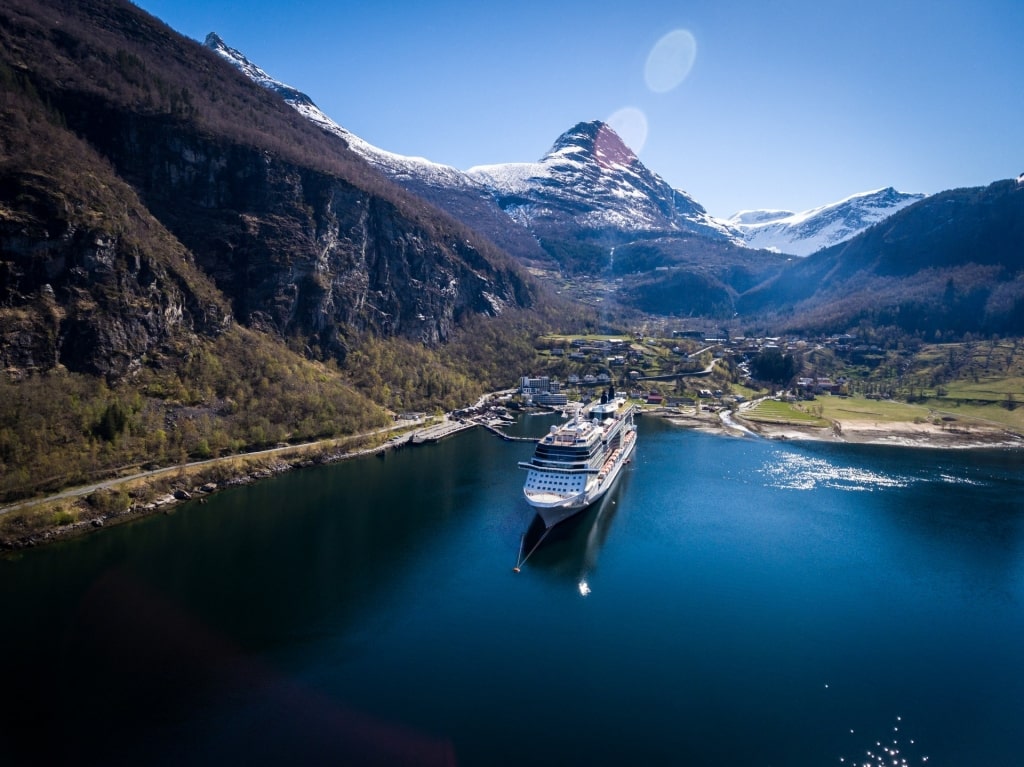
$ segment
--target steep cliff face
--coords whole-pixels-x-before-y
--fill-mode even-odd
[[[49,369],[58,365],[114,379],[126,375],[148,355],[157,355],[178,343],[188,345],[196,333],[215,335],[231,322],[228,305],[196,267],[188,252],[146,211],[135,194],[86,143],[72,136],[26,95],[12,92],[0,110],[0,123],[5,125],[0,179],[0,364],[9,369]],[[76,159],[73,166],[61,161],[70,155]],[[17,151],[13,153],[12,133],[17,137]]]
[[[153,121],[130,116],[103,137],[103,152],[145,197],[149,209],[196,255],[198,262],[230,300],[240,322],[285,336],[307,338],[325,353],[343,356],[345,335],[364,330],[434,343],[446,340],[463,312],[499,315],[504,308],[530,302],[530,289],[512,267],[502,265],[499,254],[484,254],[455,223],[441,222],[423,204],[423,216],[402,207],[415,205],[406,199],[390,200],[340,178],[251,148],[212,139]]]
[[[212,334],[232,319],[284,338],[317,356],[345,357],[348,339],[364,331],[434,343],[446,340],[465,313],[499,315],[506,307],[530,305],[533,289],[497,249],[450,218],[387,181],[335,137],[322,132],[199,45],[184,39],[124,1],[52,3],[13,0],[0,10],[0,81],[10,93],[0,127],[0,274],[5,366],[49,368],[56,364],[115,377],[189,333]]]

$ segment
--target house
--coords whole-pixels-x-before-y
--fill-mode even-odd
[[[677,396],[675,397],[669,397],[665,400],[667,405],[673,407],[688,406],[692,407],[696,404],[694,398],[688,397]]]
[[[650,392],[647,396],[646,400],[647,404],[658,405],[662,405],[664,401],[664,397],[660,393],[656,392]]]
[[[415,421],[419,421],[426,417],[426,412],[407,411],[398,413],[395,416],[395,420]]]

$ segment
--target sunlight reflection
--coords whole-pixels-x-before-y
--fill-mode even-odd
[[[648,55],[645,66],[645,81],[649,89],[657,93],[665,93],[680,85],[687,77],[695,61],[697,52],[697,43],[692,33],[684,29],[677,29],[663,36],[654,46]]]
[[[885,488],[898,488],[907,487],[913,479],[907,477],[883,474],[852,466],[836,466],[825,460],[800,454],[778,452],[773,457],[773,461],[764,465],[759,472],[767,477],[770,485],[782,489],[812,490],[821,487],[826,487],[849,491],[868,491]]]
[[[928,755],[915,755],[914,749],[900,748],[900,740],[892,740],[892,746],[883,746],[880,740],[875,742],[875,749],[881,749],[881,753],[870,749],[866,750],[867,760],[860,761],[854,758],[850,761],[863,767],[909,767],[913,764],[925,764],[930,760]],[[838,760],[839,764],[845,764],[848,759],[844,756],[840,756]],[[897,716],[895,721],[900,722],[903,717]],[[913,738],[909,742],[912,746],[915,742]],[[895,726],[893,730],[898,730],[899,726]]]

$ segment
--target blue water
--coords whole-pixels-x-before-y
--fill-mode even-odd
[[[1024,763],[1024,454],[1002,451],[938,451],[739,439],[684,430],[643,417],[636,456],[604,503],[557,530],[515,575],[520,539],[533,517],[520,492],[529,443],[505,443],[479,429],[427,447],[285,475],[127,526],[0,561],[0,657],[5,658],[5,699],[16,703],[0,725],[0,747],[18,763],[155,764],[799,765],[1008,765]],[[551,420],[532,416],[518,428],[541,434]]]

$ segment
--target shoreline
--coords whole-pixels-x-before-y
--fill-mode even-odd
[[[787,441],[808,441],[904,447],[922,449],[1024,449],[1024,436],[1004,427],[985,423],[960,421],[955,425],[938,425],[926,422],[896,421],[881,422],[869,419],[854,419],[836,420],[827,426],[803,426],[792,423],[774,423],[743,418],[742,414],[723,413],[718,414],[652,413],[685,428],[694,428],[712,433],[727,433],[737,436],[753,436],[768,440]]]
[[[45,497],[13,502],[0,508],[0,520],[20,512],[51,515],[48,522],[35,521],[33,528],[21,534],[12,534],[10,530],[0,531],[0,559],[22,550],[73,539],[102,529],[159,514],[172,514],[181,503],[193,501],[204,504],[209,496],[226,489],[254,483],[286,472],[375,455],[383,456],[387,451],[435,443],[457,432],[480,425],[475,422],[460,422],[446,416],[440,423],[420,424],[412,429],[409,422],[373,432],[176,465],[125,477],[116,477],[86,486],[68,489]],[[131,500],[126,508],[112,509],[103,506],[102,497],[125,493]],[[402,428],[407,430],[370,447],[358,446],[362,442]],[[351,447],[344,447],[344,443],[357,443]]]
[[[51,515],[48,521],[34,520],[34,527],[19,534],[8,530],[0,533],[0,558],[22,550],[68,540],[116,525],[158,514],[172,514],[181,503],[193,501],[203,504],[208,496],[228,488],[249,484],[290,471],[373,455],[382,455],[391,450],[432,443],[463,430],[486,424],[454,419],[448,415],[440,423],[413,425],[408,423],[369,433],[179,465],[66,490],[46,497],[16,502],[0,508],[0,520],[21,510]],[[663,418],[682,428],[692,428],[709,433],[781,441],[812,441],[904,447],[920,449],[1024,449],[1024,436],[999,426],[977,422],[960,422],[955,426],[903,421],[881,422],[865,419],[836,420],[829,426],[802,426],[790,423],[773,423],[744,419],[741,413],[685,412],[662,408],[640,411],[644,415]],[[122,495],[131,499],[126,508],[108,508],[102,503],[103,496]],[[403,428],[407,430],[370,447],[360,447],[358,443]],[[351,447],[343,447],[343,443],[357,443]]]

